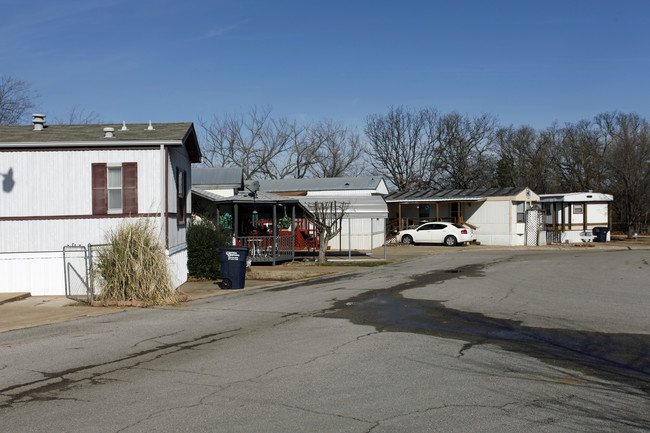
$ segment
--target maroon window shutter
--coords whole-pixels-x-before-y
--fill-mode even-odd
[[[92,163],[92,215],[103,215],[107,214],[108,208],[107,174],[107,167],[105,163]]]
[[[122,178],[123,200],[123,214],[132,214],[134,215],[138,213],[138,200],[137,177],[137,162],[122,163]]]

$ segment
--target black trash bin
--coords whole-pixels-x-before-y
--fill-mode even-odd
[[[222,289],[243,289],[245,284],[246,264],[249,248],[241,246],[231,246],[217,249],[220,254],[221,262],[221,277],[223,281],[219,284]]]
[[[592,231],[592,232],[594,236],[594,242],[606,242],[607,240],[607,234],[610,230],[606,227],[594,227]]]

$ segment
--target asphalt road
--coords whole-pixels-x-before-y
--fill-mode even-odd
[[[615,251],[578,249],[559,251],[501,251],[467,252],[463,250],[304,283],[237,293],[195,301],[187,307],[137,310],[0,334],[0,432],[205,432],[430,432],[539,432],[648,431],[650,427],[650,250]]]

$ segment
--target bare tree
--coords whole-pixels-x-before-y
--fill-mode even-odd
[[[323,263],[326,262],[326,256],[327,246],[330,240],[334,239],[342,231],[342,221],[350,205],[345,202],[327,201],[321,202],[318,201],[307,204],[308,209],[312,214],[312,222],[315,226],[318,234],[319,246],[319,262]]]
[[[455,112],[437,118],[435,128],[430,129],[430,141],[434,143],[438,174],[432,180],[435,185],[442,188],[452,188],[465,189],[486,186],[493,182],[494,165],[496,161],[493,151],[493,142],[496,129],[496,119],[486,114],[475,117],[463,116]]]
[[[509,187],[516,187],[527,186],[537,193],[546,193],[551,192],[551,185],[554,178],[551,173],[553,168],[550,156],[550,149],[537,131],[528,125],[517,128],[511,126],[507,128],[500,128],[497,132],[495,137],[496,151],[498,155],[498,160],[496,168],[496,178],[498,186]]]
[[[293,122],[289,124],[288,133],[288,153],[283,167],[279,172],[277,178],[283,178],[291,176],[295,178],[302,178],[306,176],[313,162],[317,157],[318,150],[322,144],[321,140],[315,138],[310,127]]]
[[[288,128],[288,122],[271,118],[271,107],[260,108],[252,107],[246,115],[233,115],[215,116],[211,122],[202,121],[201,125],[206,133],[208,142],[204,149],[204,163],[209,166],[237,166],[242,168],[245,177],[249,179],[255,176],[273,178],[277,178],[277,159],[282,157],[288,146],[290,134]]]
[[[71,125],[80,124],[86,125],[89,124],[98,124],[103,122],[99,114],[94,111],[88,111],[82,108],[77,105],[73,105],[69,110],[67,114],[64,118],[55,117],[55,122],[59,124]]]
[[[350,174],[356,173],[356,164],[364,153],[364,148],[360,140],[360,136],[350,130],[330,121],[319,123],[314,129],[314,135],[321,138],[318,152],[311,165],[310,173],[317,177],[338,177]]]
[[[35,109],[34,100],[38,97],[31,89],[31,85],[24,81],[8,76],[2,76],[0,79],[0,125],[16,125],[25,120],[24,118],[29,109]]]
[[[417,111],[401,107],[391,107],[386,115],[379,114],[371,115],[366,118],[365,132],[373,153],[372,166],[378,174],[387,179],[397,190],[404,191],[421,188],[430,177],[430,164],[433,157],[433,150],[427,140],[427,120],[422,110]]]
[[[612,113],[606,113],[596,116],[595,123],[599,126],[605,156],[603,160],[608,176],[606,189],[614,195],[615,199],[614,204],[616,213],[626,227],[629,237],[634,232],[638,232],[647,227],[650,210],[650,127],[647,121],[636,114]]]
[[[322,121],[313,125],[305,124],[285,118],[273,118],[269,107],[262,108],[252,107],[246,115],[236,114],[228,114],[214,117],[210,122],[200,121],[206,136],[204,151],[204,164],[211,167],[224,166],[236,166],[241,167],[247,179],[254,177],[277,179],[290,177],[302,178],[309,174],[321,177],[337,177],[352,171],[364,150],[358,135],[332,121]]]
[[[560,188],[566,191],[580,191],[597,190],[603,187],[606,173],[603,169],[604,146],[599,131],[595,128],[593,123],[587,120],[582,120],[574,124],[568,123],[560,131],[561,139],[553,149],[553,160],[557,168],[557,173],[559,180]]]

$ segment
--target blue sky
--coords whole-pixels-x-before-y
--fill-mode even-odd
[[[40,95],[37,108],[49,116],[64,118],[72,106],[98,113],[105,122],[169,122],[208,119],[217,114],[247,111],[252,106],[272,105],[274,114],[312,121],[326,118],[362,128],[366,115],[386,112],[390,106],[430,107],[472,115],[486,113],[496,115],[502,125],[531,125],[542,130],[554,122],[574,122],[607,111],[635,112],[650,118],[650,2],[646,1],[409,1],[335,1],[218,1],[123,1],[119,0],[15,1],[0,0],[0,74],[27,80]]]

